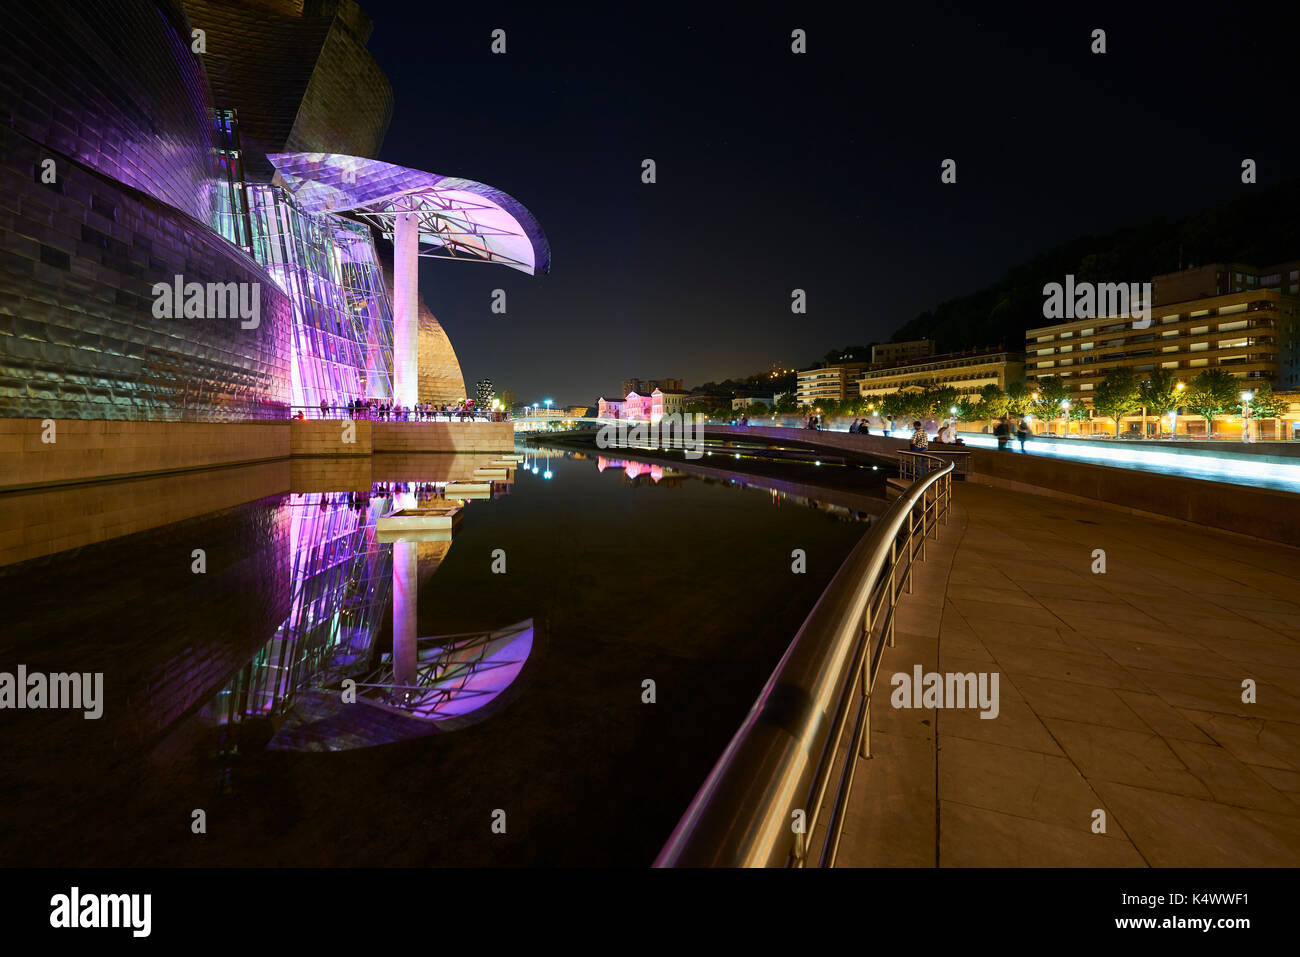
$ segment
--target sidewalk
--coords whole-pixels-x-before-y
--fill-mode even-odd
[[[965,484],[955,489],[955,515],[914,573],[914,593],[901,603],[896,647],[886,650],[872,703],[872,757],[861,764],[846,822],[838,866],[1294,866],[1300,862],[1300,549],[1043,497]],[[890,677],[920,664],[926,672],[998,672],[1001,710],[996,719],[981,719],[977,710],[895,710],[890,703]],[[1244,679],[1256,681],[1256,704],[1241,702]],[[1094,548],[1106,552],[1106,574],[1092,573]],[[1096,809],[1106,812],[1105,834],[1092,831]]]

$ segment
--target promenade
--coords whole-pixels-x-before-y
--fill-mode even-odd
[[[1108,508],[1082,508],[1068,501],[963,483],[954,490],[955,513],[915,571],[914,590],[900,605],[896,647],[886,649],[872,702],[872,758],[861,759],[842,840],[838,866],[1296,866],[1300,855],[1300,549]],[[890,677],[919,665],[927,672],[998,672],[1001,708],[996,719],[981,719],[978,710],[892,708]],[[1255,681],[1255,703],[1242,703],[1244,680]],[[1105,550],[1106,572],[1093,574],[1095,549]],[[1094,833],[1098,809],[1105,814],[1105,833]]]

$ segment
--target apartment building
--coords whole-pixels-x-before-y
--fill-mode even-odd
[[[885,365],[934,356],[935,341],[926,339],[894,343],[885,343],[872,346],[872,365]]]
[[[870,363],[852,362],[825,365],[817,368],[801,371],[796,374],[796,401],[799,406],[814,406],[821,402],[840,401],[857,394],[857,382],[863,371],[870,367]]]
[[[1172,371],[1186,382],[1204,369],[1221,367],[1246,380],[1268,381],[1277,392],[1294,391],[1300,383],[1300,298],[1279,291],[1288,287],[1285,272],[1275,275],[1279,285],[1260,287],[1257,276],[1253,288],[1174,301],[1169,296],[1214,288],[1213,267],[1203,267],[1196,276],[1174,275],[1153,280],[1154,300],[1149,325],[1133,316],[1078,320],[1026,331],[1026,378],[1030,384],[1045,376],[1060,376],[1074,399],[1086,400],[1098,381],[1114,368],[1130,368],[1138,377],[1158,368]],[[1263,277],[1273,281],[1275,273],[1266,273]],[[1240,271],[1224,270],[1229,278]]]
[[[901,390],[951,386],[961,395],[973,397],[984,387],[991,384],[1005,390],[1009,384],[1021,381],[1025,372],[1024,355],[996,348],[908,360],[866,370],[858,381],[859,394],[866,398],[875,398]]]

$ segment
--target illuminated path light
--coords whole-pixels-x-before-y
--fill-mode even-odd
[[[347,213],[379,229],[394,245],[394,402],[408,408],[418,403],[418,257],[503,264],[531,275],[550,272],[550,248],[541,227],[525,207],[508,194],[481,183],[419,171],[361,157],[326,153],[281,153],[268,155],[280,181],[307,212]]]
[[[1300,493],[1300,457],[1291,462],[1264,461],[1266,456],[1231,451],[1234,444],[1223,442],[1215,443],[1223,449],[1189,449],[1181,447],[1183,443],[1168,443],[1158,447],[1129,445],[1123,440],[1115,440],[1051,439],[1039,435],[1027,440],[1024,453],[1008,448],[1006,455],[1034,455],[1194,479]],[[849,439],[842,429],[813,432],[791,427],[746,429],[746,439],[768,442],[790,439],[798,445],[818,447],[818,435],[833,435]],[[989,434],[964,432],[959,434],[967,448],[997,449],[997,439]],[[872,433],[895,439],[908,440],[912,434],[910,429],[897,428],[890,432]],[[732,435],[725,427],[711,427],[705,434],[706,440],[723,434]],[[852,446],[827,441],[837,451],[852,451]],[[875,449],[875,453],[893,457],[895,451]],[[953,447],[935,447],[935,451],[958,450]],[[869,438],[863,447],[870,451]]]
[[[1257,456],[1227,454],[1219,455],[1147,448],[1116,447],[1110,448],[1077,440],[1053,441],[1036,437],[1026,442],[1024,454],[1035,454],[1108,466],[1155,472],[1226,483],[1273,488],[1300,493],[1300,464],[1293,465],[1260,461]],[[968,447],[997,449],[997,442],[993,436],[974,433],[961,433],[960,437]],[[894,436],[907,437],[896,429]]]

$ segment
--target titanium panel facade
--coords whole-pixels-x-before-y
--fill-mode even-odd
[[[198,57],[190,52],[190,30],[182,12],[166,0],[50,0],[46,3],[0,3],[0,122],[47,149],[56,160],[71,159],[205,222],[210,222],[214,137],[207,86]]]
[[[207,53],[202,57],[217,107],[238,111],[249,179],[255,182],[270,182],[274,172],[265,155],[285,151],[333,151],[371,157],[377,155],[392,116],[393,98],[390,82],[365,48],[371,24],[352,0],[316,0],[306,3],[271,2],[267,0],[185,0],[185,8],[194,26],[207,31]]]
[[[283,418],[288,414],[293,325],[290,303],[264,270],[208,227],[148,195],[110,181],[87,168],[61,160],[55,184],[41,183],[41,161],[50,151],[0,125],[0,213],[8,227],[0,231],[0,417],[201,421]],[[239,318],[155,318],[153,284],[172,283],[178,274],[187,282],[249,283],[259,289],[258,327],[244,330]]]

